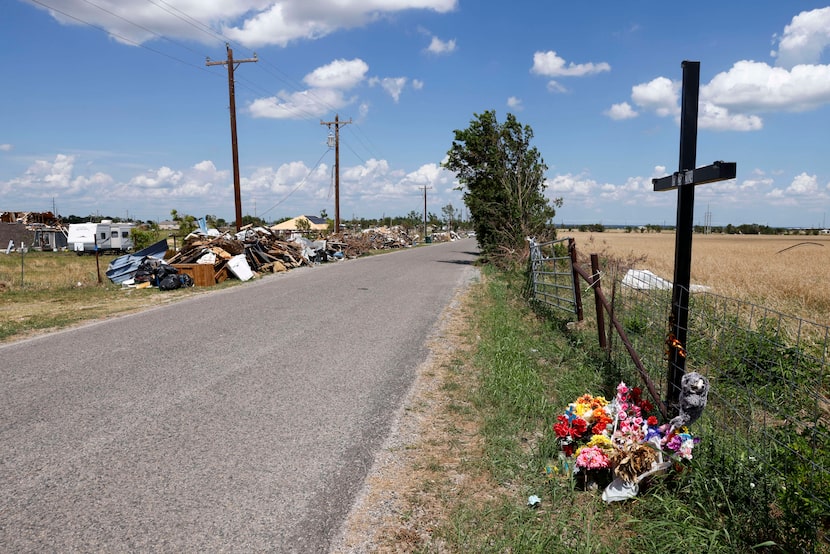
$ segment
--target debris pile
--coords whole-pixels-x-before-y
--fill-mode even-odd
[[[183,264],[205,264],[213,266],[215,282],[221,282],[233,275],[241,279],[250,272],[281,272],[308,264],[315,260],[318,250],[296,242],[291,242],[283,240],[271,230],[261,227],[252,228],[248,227],[233,235],[209,235],[201,233],[193,233],[187,236],[181,250],[166,261],[172,265]]]
[[[346,257],[357,257],[373,250],[391,249],[412,247],[418,236],[412,236],[406,232],[404,228],[399,226],[389,227],[384,226],[369,229],[355,233],[342,233],[329,236],[328,241],[337,245]]]
[[[200,286],[220,283],[233,276],[244,281],[259,273],[278,273],[305,265],[359,257],[373,250],[411,247],[417,237],[410,237],[402,227],[381,227],[350,234],[342,233],[314,241],[295,233],[286,236],[273,229],[248,226],[233,235],[212,230],[207,233],[200,230],[188,235],[179,251],[163,261],[165,267],[175,267],[179,273],[186,273]],[[149,259],[161,259],[167,243],[163,241],[158,244],[160,252],[146,250],[114,260],[107,274],[113,282],[133,285],[141,282],[160,283],[162,279],[139,280],[139,266]]]

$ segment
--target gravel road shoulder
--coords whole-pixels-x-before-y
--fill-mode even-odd
[[[330,551],[336,553],[410,552],[427,547],[432,551],[443,551],[440,539],[432,534],[436,526],[446,520],[446,495],[476,485],[470,481],[478,479],[468,463],[480,450],[476,421],[464,399],[473,380],[464,375],[472,371],[472,365],[469,361],[474,351],[470,314],[475,290],[474,286],[459,291],[443,313],[430,344],[430,356],[418,370],[418,375],[402,407],[397,414],[390,434],[375,460],[363,488]]]

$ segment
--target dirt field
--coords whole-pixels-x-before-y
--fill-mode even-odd
[[[830,326],[830,236],[705,235],[696,234],[693,238],[691,283],[709,286],[714,293],[759,304],[765,307],[822,324]],[[620,231],[597,233],[559,231],[559,238],[574,237],[579,255],[599,254],[603,257],[610,255],[621,258],[637,269],[648,269],[665,279],[672,280],[673,274],[675,233],[671,232],[653,233],[627,233]]]

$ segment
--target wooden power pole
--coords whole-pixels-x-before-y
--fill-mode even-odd
[[[235,104],[234,76],[235,64],[253,62],[257,62],[258,59],[255,52],[253,58],[245,59],[238,59],[234,60],[232,49],[226,43],[227,55],[227,61],[211,61],[209,57],[206,60],[206,66],[221,65],[227,65],[228,71],[230,116],[233,168],[236,229],[238,232],[242,226],[242,218],[240,180],[238,154],[237,132]]]
[[[339,188],[339,130],[341,126],[353,123],[352,122],[351,118],[347,121],[339,121],[339,114],[336,114],[334,121],[325,122],[321,121],[321,125],[326,125],[330,130],[333,124],[334,127],[335,147],[335,221],[334,232],[339,234],[340,228]]]
[[[427,190],[433,188],[430,186],[418,187],[423,190],[424,202],[424,243],[428,242],[427,241]]]

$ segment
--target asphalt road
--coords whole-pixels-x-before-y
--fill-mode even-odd
[[[326,552],[345,517],[400,404],[427,354],[426,342],[453,293],[473,278],[476,241],[469,239],[383,255],[295,270],[158,308],[0,347],[0,552]]]

